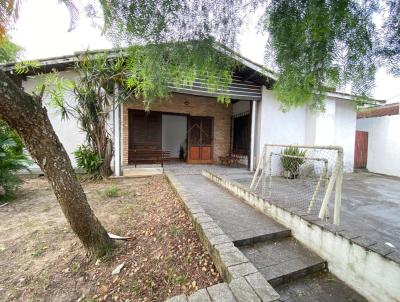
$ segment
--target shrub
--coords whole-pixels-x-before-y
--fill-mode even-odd
[[[297,178],[300,173],[300,167],[305,161],[304,157],[305,157],[306,152],[305,150],[301,151],[298,147],[294,146],[289,146],[291,147],[287,147],[280,153],[284,156],[281,156],[281,161],[283,168],[286,177],[291,178]]]
[[[14,130],[8,127],[6,123],[0,120],[0,203],[5,201],[13,197],[22,180],[18,177],[17,172],[24,169],[28,170],[28,166],[31,162],[24,153],[24,147],[21,140]]]
[[[102,163],[102,160],[98,153],[89,147],[85,145],[80,145],[74,153],[75,158],[77,162],[78,167],[83,169],[88,175],[95,178],[100,176],[100,167]]]

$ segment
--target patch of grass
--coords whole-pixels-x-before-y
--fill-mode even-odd
[[[106,262],[112,259],[113,255],[114,255],[113,253],[115,249],[118,249],[118,245],[121,245],[121,243],[117,241],[115,241],[113,245],[107,245],[104,249],[104,255],[101,257],[96,258],[101,261],[99,262]]]
[[[175,281],[175,283],[181,285],[187,282],[187,276],[182,274],[183,275],[180,275],[176,276]]]
[[[43,253],[43,251],[39,250],[35,251],[34,251],[30,254],[35,258],[36,258],[42,255]]]
[[[175,225],[171,225],[169,228],[169,233],[174,236],[178,236],[182,235],[183,231],[179,226]]]
[[[108,197],[113,198],[120,196],[120,192],[119,188],[115,187],[117,186],[113,186],[109,188],[105,191],[105,195]]]
[[[131,287],[131,291],[137,294],[138,292],[139,294],[140,288],[140,287],[137,283],[136,281],[132,281]]]
[[[184,259],[187,264],[189,264],[193,262],[193,257],[189,255],[187,255]]]
[[[73,273],[77,273],[79,271],[80,267],[79,263],[78,263],[74,261],[73,261],[70,266],[70,272]]]
[[[145,286],[149,289],[152,289],[156,287],[156,284],[153,279],[150,275],[145,275],[144,279],[143,277],[143,282]]]
[[[169,269],[166,273],[165,277],[165,281],[169,284],[174,285],[182,285],[186,283],[187,281],[187,276],[182,274],[177,274],[174,269]]]

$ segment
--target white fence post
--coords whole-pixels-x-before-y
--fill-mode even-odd
[[[339,167],[338,175],[336,181],[335,203],[334,210],[334,221],[333,219],[334,224],[339,225],[340,223],[341,202],[342,198],[342,191],[343,171],[343,149],[342,149],[338,151],[338,156],[337,160]]]

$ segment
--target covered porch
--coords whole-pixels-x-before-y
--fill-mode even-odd
[[[261,124],[261,102],[265,89],[272,88],[274,81],[274,75],[261,66],[254,63],[235,53],[231,56],[241,64],[234,73],[228,89],[212,91],[207,88],[207,80],[203,78],[198,78],[189,86],[187,82],[177,83],[169,83],[168,88],[171,92],[171,97],[164,101],[155,100],[151,103],[150,114],[143,111],[143,102],[136,99],[116,106],[113,115],[113,124],[114,160],[113,168],[115,176],[122,176],[124,167],[129,167],[132,163],[132,155],[138,148],[150,149],[167,150],[171,158],[190,164],[215,164],[220,163],[221,158],[234,154],[240,158],[240,163],[252,172],[254,166],[255,156],[259,147],[260,134],[258,129]],[[221,95],[231,98],[231,104],[221,104],[216,99]]]
[[[114,120],[114,148],[115,152],[114,171],[116,176],[122,176],[124,171],[136,165],[139,167],[143,164],[151,164],[151,162],[143,162],[135,160],[135,151],[143,150],[168,152],[168,162],[194,164],[219,164],[221,158],[232,154],[240,158],[240,165],[250,170],[253,166],[254,154],[255,110],[261,94],[261,87],[254,85],[253,90],[256,95],[241,97],[245,99],[233,99],[231,104],[222,104],[217,102],[216,96],[183,93],[182,91],[172,93],[171,98],[166,101],[152,103],[150,112],[144,112],[142,101],[136,100],[120,105]]]

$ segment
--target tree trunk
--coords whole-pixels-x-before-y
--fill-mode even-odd
[[[27,148],[31,155],[36,161],[51,183],[53,190],[65,216],[74,231],[81,241],[88,253],[92,257],[100,257],[106,254],[113,246],[113,242],[89,206],[87,199],[72,167],[69,157],[53,129],[47,114],[46,110],[38,99],[29,95],[21,90],[4,72],[0,70],[0,118],[6,121],[10,127],[16,130],[23,140]]]
[[[102,146],[103,150],[104,149],[101,155],[103,161],[100,167],[99,171],[101,176],[105,178],[109,177],[112,173],[111,166],[112,155],[113,157],[112,143],[111,139],[109,139],[107,134],[105,134],[105,146]]]

